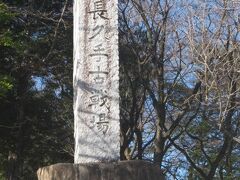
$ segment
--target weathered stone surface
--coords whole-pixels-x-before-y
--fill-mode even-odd
[[[119,108],[119,90],[118,39],[118,0],[74,0],[74,68],[73,77],[74,95],[75,143],[75,163],[100,162],[109,162],[115,160],[119,160],[120,143]]]
[[[116,163],[100,163],[78,164],[59,164],[53,165],[39,169],[37,173],[39,180],[165,180],[162,172],[158,166],[145,161],[123,161]]]

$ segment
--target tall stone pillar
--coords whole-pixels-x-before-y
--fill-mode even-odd
[[[114,161],[119,159],[120,128],[119,121],[119,73],[118,40],[118,0],[75,0],[74,5],[74,71],[73,75],[74,95],[74,108],[75,130],[75,163],[98,162],[107,162]]]

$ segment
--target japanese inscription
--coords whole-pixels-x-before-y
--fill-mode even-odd
[[[119,95],[118,88],[119,84],[118,55],[118,15],[117,0],[76,0],[74,3],[74,73],[74,108],[75,130],[75,163],[107,161],[119,160],[119,145],[120,141],[119,136]]]

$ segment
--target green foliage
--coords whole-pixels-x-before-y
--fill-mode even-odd
[[[22,42],[22,38],[24,35],[24,30],[18,29],[16,29],[20,27],[14,27],[17,25],[15,21],[17,17],[17,13],[15,13],[11,12],[6,4],[2,3],[0,3],[0,25],[1,23],[0,32],[0,47],[5,48],[13,48],[17,51],[21,50],[25,47]]]
[[[8,9],[7,5],[3,3],[0,2],[0,23],[1,25],[5,25],[9,23],[13,18],[15,15],[15,14],[10,12]]]
[[[17,164],[16,171],[12,173],[19,179],[36,179],[36,172],[39,167],[60,162],[72,162],[73,134],[72,95],[72,41],[68,41],[72,38],[72,27],[71,18],[64,21],[65,27],[61,24],[58,30],[58,36],[54,38],[54,34],[56,25],[55,21],[50,21],[43,18],[37,18],[45,15],[45,9],[36,9],[37,17],[31,14],[28,8],[30,5],[23,1],[11,1],[11,3],[5,4],[1,3],[0,10],[0,17],[1,21],[0,32],[0,115],[0,177],[5,179],[8,169],[9,164],[8,157],[10,151],[17,155]],[[57,12],[61,11],[62,5],[58,7],[54,7]],[[39,1],[39,4],[44,3],[49,3],[47,6],[52,3]],[[58,19],[60,14],[52,18]],[[42,85],[44,88],[37,88]],[[50,8],[48,12],[54,10]],[[15,8],[7,8],[11,6]]]
[[[3,3],[0,3],[0,23],[2,27],[0,30],[0,46],[12,47],[14,46],[14,42],[9,27],[10,22],[12,21],[15,16],[15,14],[10,12],[8,9],[7,5]]]
[[[6,34],[3,34],[3,36],[0,40],[0,46],[13,47],[14,46],[14,42],[11,36],[10,37],[8,33],[4,33]]]
[[[12,79],[8,76],[4,75],[6,76],[0,75],[0,99],[5,96],[7,92],[13,88],[13,86]]]

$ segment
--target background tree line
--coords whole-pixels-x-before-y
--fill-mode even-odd
[[[164,171],[168,179],[235,179],[240,176],[239,115],[239,80],[240,76],[239,35],[239,25],[238,12],[240,8],[240,4],[235,1],[218,0],[208,1],[187,0],[181,1],[159,0],[119,0],[120,85],[121,105],[121,160],[143,159],[157,163]],[[58,1],[50,0],[6,0],[0,2],[0,55],[1,59],[0,68],[0,158],[0,177],[11,179],[34,179],[36,171],[39,167],[59,162],[73,162],[72,68],[72,29],[72,8],[73,2],[69,0]]]
[[[6,177],[9,179],[36,179],[36,170],[41,166],[58,162],[72,162],[73,135],[72,126],[73,117],[72,112],[72,38],[72,14],[71,12],[72,2],[58,1],[29,1],[2,1],[0,5],[0,55],[1,59],[0,68],[0,75],[1,79],[0,88],[0,117],[1,121],[0,126],[0,155],[1,159],[0,166],[0,179]],[[65,7],[64,13],[62,13],[63,7]]]

